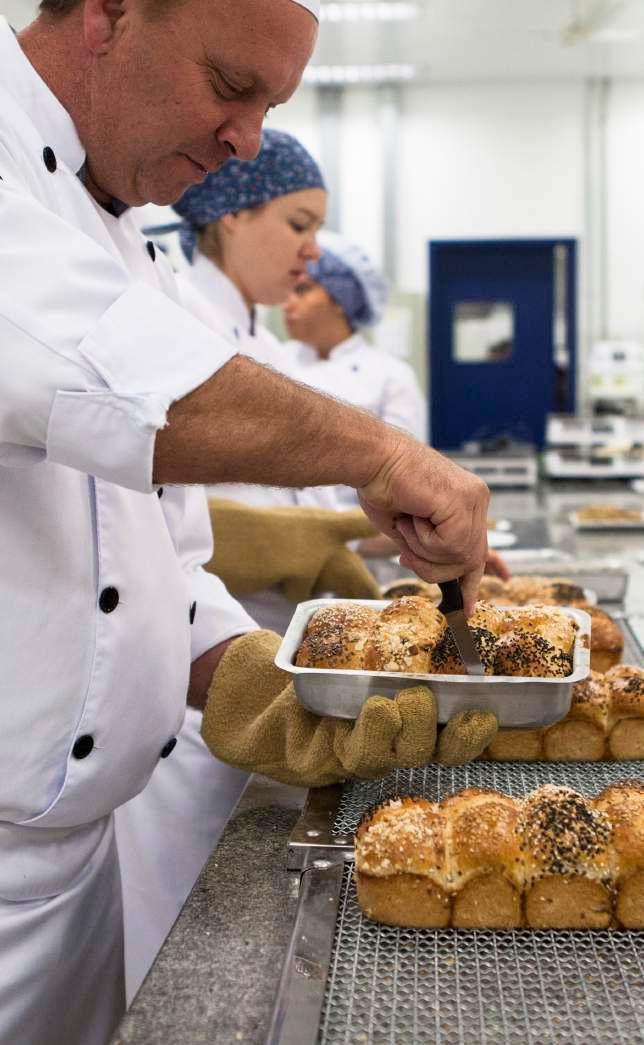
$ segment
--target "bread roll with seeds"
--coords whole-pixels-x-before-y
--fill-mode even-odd
[[[533,729],[520,729],[499,729],[495,737],[481,757],[481,759],[504,762],[541,762],[544,758],[542,734],[543,730],[537,728]]]
[[[543,729],[524,730],[500,729],[482,757],[497,761],[597,761],[602,759],[627,760],[644,760],[644,669],[621,665],[604,674],[591,672],[588,678],[574,684],[570,711],[561,721]]]
[[[423,798],[404,797],[384,803],[367,816],[358,828],[356,843],[356,877],[359,903],[368,918],[387,924],[408,926],[415,928],[444,928],[450,923],[450,903],[445,887],[447,875],[445,865],[445,823],[439,806]]]
[[[516,829],[519,813],[517,804],[512,798],[494,791],[467,789],[443,800],[441,806],[447,827],[448,857],[446,866],[448,886],[452,893],[452,909],[451,924],[454,928],[471,929],[491,928],[498,929],[520,928],[522,920],[523,859],[516,843]]]
[[[644,929],[644,782],[630,781],[607,789],[594,799],[585,798],[570,789],[548,785],[519,800],[493,791],[470,789],[448,797],[437,804],[422,798],[399,798],[386,802],[364,817],[356,836],[356,877],[358,900],[365,915],[386,924],[435,929],[450,926],[458,928],[606,929],[617,925],[633,929]]]
[[[572,652],[566,652],[538,633],[517,630],[506,633],[498,640],[495,647],[494,674],[508,676],[557,677],[564,678],[570,675],[573,669]]]
[[[618,921],[624,928],[636,930],[644,929],[644,782],[635,780],[624,782],[608,788],[599,795],[596,801],[596,808],[608,816],[613,826],[612,844],[610,854],[613,881],[618,891],[615,913]]]
[[[315,612],[308,623],[306,634],[296,656],[296,665],[303,667],[321,667],[347,670],[364,668],[367,643],[375,628],[378,617],[376,612],[367,606],[354,603],[335,603],[330,606],[323,607]]]
[[[610,698],[610,688],[603,675],[592,671],[588,678],[574,685],[571,707],[565,719],[543,730],[543,758],[548,761],[598,761],[605,756]]]
[[[644,669],[632,666],[616,666],[606,673],[605,678],[611,690],[611,698],[609,719],[608,754],[615,760],[638,760],[644,758]]]
[[[624,648],[624,639],[618,625],[605,611],[598,607],[582,604],[580,607],[591,616],[591,669],[600,672],[606,672],[621,662]]]
[[[447,627],[445,618],[429,601],[421,597],[403,597],[393,602],[380,613],[365,650],[365,667],[371,671],[415,673],[430,673],[430,652],[439,642]]]
[[[591,802],[570,789],[546,784],[523,801],[517,824],[518,845],[524,857],[525,909],[526,924],[533,929],[606,929],[611,925],[612,916],[610,845],[612,834],[611,821],[603,811],[594,809]]]

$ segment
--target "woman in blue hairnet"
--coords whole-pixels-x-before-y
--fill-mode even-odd
[[[427,403],[412,368],[404,361],[369,344],[362,331],[380,322],[386,305],[389,290],[385,278],[360,248],[336,234],[325,232],[320,237],[321,254],[307,263],[307,272],[294,287],[285,304],[284,317],[289,334],[295,342],[295,363],[292,376],[320,390],[333,394],[376,414],[385,421],[407,431],[424,443],[427,438]],[[337,488],[340,502],[349,505],[355,503],[352,492],[345,488]]]
[[[305,148],[291,135],[271,129],[264,131],[259,156],[247,164],[232,160],[203,183],[190,189],[174,207],[185,221],[180,233],[182,249],[191,266],[179,278],[184,304],[218,331],[224,330],[243,352],[288,374],[295,361],[293,353],[257,320],[256,307],[282,304],[320,254],[316,238],[325,217],[327,195],[320,168]],[[352,598],[378,595],[377,587],[361,560],[346,548],[346,542],[373,532],[361,512],[346,513],[335,488],[311,488],[296,490],[235,484],[211,488],[211,516],[216,539],[213,568],[261,626],[284,633],[297,601],[326,589]],[[321,564],[316,552],[330,541],[331,557]]]
[[[184,304],[213,327],[224,328],[242,352],[282,370],[287,369],[289,355],[278,340],[257,321],[256,306],[282,304],[301,277],[306,274],[307,264],[320,256],[316,235],[325,219],[327,195],[320,168],[304,147],[294,137],[276,130],[263,131],[261,151],[253,162],[229,161],[220,171],[188,190],[174,208],[185,222],[180,231],[181,247],[189,265],[179,278]]]

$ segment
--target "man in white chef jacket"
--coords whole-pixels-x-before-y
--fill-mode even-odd
[[[0,18],[0,580],[2,587],[0,777],[0,1042],[5,1045],[102,1045],[123,1007],[120,886],[113,834],[113,810],[144,787],[158,761],[170,755],[189,700],[197,707],[225,702],[223,663],[238,648],[228,640],[254,627],[214,578],[205,576],[190,517],[197,501],[168,484],[240,481],[293,485],[346,483],[362,490],[363,506],[383,531],[399,534],[404,562],[431,580],[462,576],[466,600],[471,605],[485,559],[487,490],[481,482],[374,419],[320,397],[242,357],[177,305],[172,274],[152,245],[141,239],[126,208],[150,201],[167,204],[231,155],[253,158],[266,109],[289,99],[311,53],[316,34],[313,0],[189,0],[161,5],[152,0],[50,0],[49,9],[17,38]],[[239,711],[265,680],[260,667],[240,689]]]

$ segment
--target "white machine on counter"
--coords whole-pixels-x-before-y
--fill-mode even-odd
[[[538,478],[537,458],[535,448],[530,444],[509,443],[499,440],[496,446],[493,441],[466,442],[460,451],[449,452],[448,456],[459,465],[481,477],[490,488],[511,488],[515,487],[528,488],[536,487]]]
[[[594,413],[613,412],[633,416],[644,414],[644,346],[638,342],[629,340],[604,340],[596,343],[592,349],[589,362],[589,377],[590,395]]]
[[[551,478],[586,479],[636,478],[644,476],[644,418],[612,415],[599,416],[549,415],[547,419],[545,440],[546,448],[543,457],[543,473]]]

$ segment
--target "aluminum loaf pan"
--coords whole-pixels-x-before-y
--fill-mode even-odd
[[[368,697],[378,694],[392,699],[398,691],[424,683],[430,686],[438,702],[438,719],[442,724],[459,711],[476,709],[494,712],[502,728],[524,728],[544,726],[563,718],[570,708],[573,684],[587,677],[590,669],[590,619],[588,614],[575,608],[555,607],[577,622],[578,628],[573,655],[573,673],[565,678],[415,674],[308,668],[295,666],[295,659],[311,616],[321,607],[350,602],[369,606],[375,610],[380,610],[391,604],[389,600],[314,599],[298,605],[276,656],[275,665],[294,676],[294,687],[300,702],[309,710],[321,716],[355,719]]]

